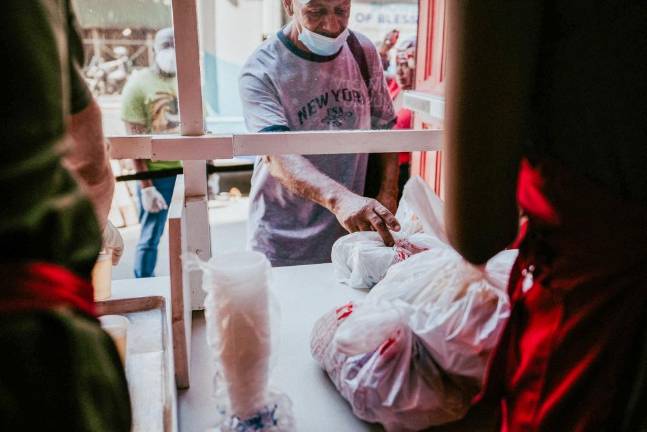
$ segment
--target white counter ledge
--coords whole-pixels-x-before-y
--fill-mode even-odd
[[[97,312],[101,314],[119,314],[127,317],[130,322],[127,339],[126,373],[131,400],[133,420],[132,432],[172,432],[177,430],[177,395],[175,385],[170,320],[169,277],[154,278],[118,280],[112,281],[112,295],[109,300],[97,303]]]
[[[275,268],[272,272],[272,286],[281,308],[280,344],[271,375],[271,386],[287,394],[292,401],[298,432],[335,432],[382,431],[381,427],[362,422],[353,415],[349,405],[338,393],[324,372],[310,355],[310,334],[315,321],[324,313],[351,300],[361,299],[366,294],[335,283],[332,264]],[[216,419],[214,404],[211,398],[212,390],[212,370],[206,341],[204,316],[202,312],[193,312],[191,370],[191,388],[184,391],[178,391],[179,403],[179,425],[182,432],[201,432],[213,427]]]

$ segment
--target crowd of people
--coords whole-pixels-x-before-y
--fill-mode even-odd
[[[638,0],[615,3],[579,0],[571,2],[447,2],[447,94],[444,151],[447,163],[446,225],[450,242],[465,259],[477,266],[513,243],[520,248],[508,288],[513,310],[489,367],[485,388],[464,420],[447,427],[454,430],[559,431],[609,430],[636,431],[647,429],[646,401],[647,217],[647,122],[647,29],[647,1]],[[114,187],[99,109],[81,77],[83,51],[71,2],[8,0],[0,17],[4,45],[13,55],[11,67],[5,69],[4,124],[0,136],[5,147],[0,194],[5,200],[0,221],[1,271],[4,282],[0,300],[0,430],[128,431],[131,426],[130,404],[124,371],[113,343],[96,321],[90,273],[100,249],[110,249],[117,261],[122,247],[119,234],[106,219]],[[396,107],[400,93],[414,86],[416,40],[398,41],[398,31],[388,33],[379,51],[367,37],[348,28],[351,0],[281,0],[291,22],[261,44],[243,66],[239,84],[245,122],[251,132],[411,129],[411,112]],[[400,226],[395,216],[401,184],[409,175],[409,154],[265,155],[256,160],[250,195],[249,245],[267,256],[274,267],[329,262],[332,244],[347,232],[376,231],[388,247]],[[178,127],[173,32],[164,28],[155,37],[155,65],[131,77],[124,90],[122,116],[129,133],[170,133]],[[137,277],[152,276],[175,176],[153,176],[138,185],[142,226],[135,269]],[[138,161],[138,172],[178,168],[179,162]],[[386,76],[391,56],[395,58],[395,76]]]

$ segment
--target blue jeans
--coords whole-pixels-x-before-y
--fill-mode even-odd
[[[145,210],[141,203],[141,188],[138,182],[137,187],[137,194],[140,212],[139,217],[141,228],[140,238],[136,249],[134,269],[135,277],[138,278],[154,276],[154,272],[157,260],[158,249],[158,245],[164,229],[168,213],[168,210],[163,210],[157,213],[151,213]],[[151,180],[154,186],[161,194],[168,205],[170,205],[176,178],[177,177],[173,176]]]

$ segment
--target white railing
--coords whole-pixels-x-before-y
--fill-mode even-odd
[[[203,259],[211,258],[211,250],[207,203],[206,160],[232,158],[238,156],[273,154],[326,154],[441,150],[442,135],[440,131],[421,130],[399,131],[359,131],[260,133],[226,135],[204,134],[204,125],[196,8],[196,0],[172,0],[177,65],[178,97],[181,135],[114,136],[110,138],[112,159],[182,160],[184,169],[182,180],[177,182],[169,212],[170,250],[171,307],[176,381],[179,388],[189,387],[189,377],[191,329],[191,310],[202,308],[204,296],[200,287],[201,279],[197,272],[183,272],[180,258],[181,254],[193,252]]]

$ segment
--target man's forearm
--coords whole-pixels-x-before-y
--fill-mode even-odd
[[[399,175],[398,154],[396,153],[383,153],[379,155],[380,168],[381,170],[380,188],[378,193],[377,200],[386,207],[394,214],[397,208],[398,184]]]
[[[148,167],[145,160],[141,159],[135,159],[133,160],[135,171],[138,173],[142,172],[146,172],[148,171]],[[142,188],[153,186],[152,180],[150,179],[143,179],[139,181]]]
[[[397,195],[398,189],[398,182],[399,172],[398,157],[398,153],[381,153],[379,158],[382,169],[382,176],[380,186],[380,194],[386,193],[387,194],[393,194]]]
[[[294,193],[319,204],[332,212],[343,227],[350,232],[375,230],[389,247],[395,243],[389,230],[399,231],[400,227],[397,221],[387,208],[374,199],[363,197],[354,193],[318,170],[312,163],[302,156],[296,155],[288,155],[286,156],[264,156],[264,163],[268,163],[270,172],[280,183]]]
[[[105,227],[112,200],[115,182],[109,159],[108,144],[103,134],[100,109],[94,99],[84,110],[70,116],[68,130],[71,141],[71,147],[69,152],[65,157],[63,163],[75,176],[93,204],[100,226]]]
[[[342,185],[319,171],[312,163],[302,156],[298,155],[281,155],[279,156],[264,156],[264,163],[268,164],[271,175],[279,180],[280,183],[294,193],[319,204],[334,213],[341,198],[351,192]]]

